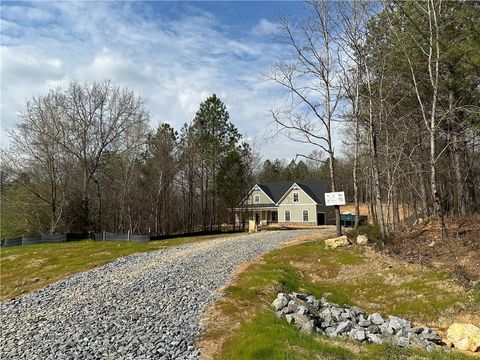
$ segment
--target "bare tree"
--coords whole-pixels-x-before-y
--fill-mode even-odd
[[[130,140],[135,128],[140,129],[136,132],[142,134],[147,127],[149,117],[142,99],[136,96],[133,91],[113,86],[109,80],[104,82],[82,85],[73,81],[66,90],[56,90],[63,99],[61,117],[57,118],[55,124],[61,133],[58,143],[72,156],[78,161],[82,174],[82,205],[83,215],[82,222],[88,231],[90,227],[90,204],[89,187],[102,163],[102,156],[107,152],[127,152],[132,146],[136,146],[136,142]]]
[[[15,129],[10,132],[11,146],[4,154],[4,160],[8,162],[15,176],[16,182],[37,198],[49,206],[50,210],[50,233],[55,233],[61,221],[65,203],[65,194],[69,170],[67,166],[68,158],[59,144],[61,134],[59,129],[56,125],[56,120],[60,117],[62,101],[58,93],[52,91],[46,96],[35,98],[28,102],[25,111],[21,112],[20,120]]]
[[[297,142],[313,145],[319,148],[328,155],[329,175],[331,191],[336,191],[335,156],[333,138],[334,121],[338,120],[337,113],[343,90],[339,78],[341,71],[338,65],[338,52],[333,40],[336,29],[336,20],[332,11],[333,3],[325,1],[307,3],[312,10],[312,15],[299,23],[292,23],[288,17],[282,17],[281,22],[282,35],[277,39],[282,43],[287,45],[292,51],[290,62],[279,62],[275,64],[271,73],[267,77],[287,90],[289,107],[283,109],[271,110],[270,114],[276,127],[275,135],[282,133]],[[340,211],[337,205],[335,211],[337,235],[341,236]]]

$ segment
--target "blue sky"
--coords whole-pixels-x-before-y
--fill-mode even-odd
[[[145,98],[150,111],[152,127],[166,121],[178,129],[192,119],[200,102],[213,92],[221,97],[227,105],[233,122],[248,139],[256,139],[264,158],[292,158],[297,153],[309,153],[311,149],[282,138],[267,140],[269,119],[266,115],[268,109],[279,107],[285,99],[280,88],[265,80],[262,74],[268,72],[274,62],[288,55],[286,49],[272,40],[278,17],[283,14],[299,15],[303,10],[303,4],[295,1],[264,2],[6,2],[1,5],[1,92],[2,144],[7,142],[6,131],[12,128],[27,99],[45,93],[50,87],[63,86],[72,80],[87,81],[100,81],[109,77],[114,83],[134,89]]]

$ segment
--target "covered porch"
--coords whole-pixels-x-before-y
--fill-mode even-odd
[[[249,220],[254,220],[256,224],[261,225],[267,225],[271,224],[278,223],[278,207],[253,207],[251,208],[241,208],[237,209],[235,216],[237,222],[242,222],[242,220],[248,221]]]

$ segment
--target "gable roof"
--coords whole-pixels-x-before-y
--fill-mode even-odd
[[[328,180],[323,179],[319,180],[295,181],[288,181],[269,183],[256,183],[275,203],[278,203],[293,184],[296,184],[308,195],[318,204],[324,204],[324,193],[329,191],[330,186]]]

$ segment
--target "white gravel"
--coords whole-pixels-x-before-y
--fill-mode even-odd
[[[251,260],[298,236],[313,232],[309,230],[265,232],[210,240],[152,252],[128,256],[93,270],[73,275],[33,293],[1,303],[0,359],[186,359],[201,358],[200,353],[194,348],[195,338],[201,331],[200,317],[205,305],[219,296],[217,289],[228,281],[240,263]]]

